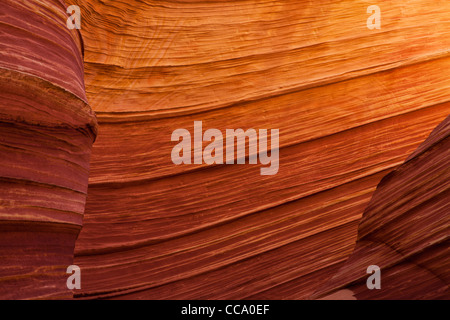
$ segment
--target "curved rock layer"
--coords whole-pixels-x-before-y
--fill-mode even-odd
[[[449,228],[450,196],[450,117],[448,117],[408,159],[405,163],[382,179],[375,192],[364,214],[358,229],[358,238],[354,252],[335,276],[312,297],[329,299],[333,297],[365,299],[450,299],[450,258]],[[381,288],[369,290],[366,283],[368,276],[366,272],[369,265],[377,265],[381,270]]]
[[[52,298],[69,298],[74,295],[66,288],[66,268],[72,264],[75,241],[81,228],[87,191],[91,147],[97,131],[96,117],[86,101],[83,76],[82,42],[78,32],[69,30],[66,26],[67,15],[64,1],[52,0],[1,0],[0,5],[0,209],[0,299]]]
[[[374,1],[175,1],[127,0],[121,1],[75,0],[82,10],[82,32],[85,43],[85,77],[88,98],[97,114],[101,128],[93,153],[84,227],[76,244],[75,261],[83,270],[83,287],[75,296],[81,298],[224,299],[306,299],[337,272],[354,248],[359,220],[381,178],[401,164],[449,113],[450,81],[450,41],[449,2],[421,0],[381,2],[382,24],[381,30],[369,30],[366,25],[368,7]],[[192,133],[195,120],[203,121],[203,129],[280,129],[280,170],[275,176],[260,176],[260,165],[174,165],[171,160],[171,134],[175,129],[186,128]],[[420,244],[408,241],[411,251]]]

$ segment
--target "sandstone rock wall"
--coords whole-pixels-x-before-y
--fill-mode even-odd
[[[81,36],[78,32],[69,30],[66,26],[66,8],[63,1],[52,0],[36,1],[1,0],[0,8],[0,299],[49,298],[71,298],[73,293],[66,288],[66,268],[72,264],[75,241],[81,229],[87,191],[91,147],[97,133],[97,124],[95,116],[88,104],[85,94]]]
[[[73,294],[67,290],[65,268],[73,263],[82,267],[82,289],[75,291],[75,298],[148,299],[288,299],[322,298],[337,295],[352,298],[394,298],[388,294],[363,289],[366,264],[381,264],[388,292],[400,296],[394,288],[414,272],[420,282],[402,289],[400,298],[447,298],[448,274],[448,230],[448,119],[423,143],[433,129],[448,116],[450,108],[450,40],[449,1],[441,0],[382,1],[381,29],[369,30],[366,25],[368,1],[306,0],[243,1],[61,0],[0,0],[0,298],[70,298]],[[260,176],[261,165],[175,165],[171,159],[171,132],[181,127],[193,132],[194,121],[203,121],[203,129],[280,129],[280,168],[275,176]],[[66,6],[70,4],[81,6],[81,31],[66,29]]]
[[[429,137],[408,159],[405,163],[382,179],[366,209],[358,229],[358,238],[354,251],[345,264],[330,280],[328,284],[321,287],[313,296],[327,298],[333,296],[348,297],[352,296],[359,299],[450,299],[450,268],[449,223],[450,203],[449,198],[450,184],[450,116],[438,126]],[[381,289],[368,290],[366,285],[368,276],[366,270],[369,265],[377,265],[381,270]]]
[[[368,1],[121,1],[78,1],[83,13],[82,33],[85,43],[85,75],[88,97],[99,118],[100,130],[93,152],[88,199],[83,229],[76,245],[75,260],[84,270],[84,286],[76,297],[163,298],[306,298],[337,271],[353,250],[360,218],[381,178],[402,163],[449,112],[450,80],[446,71],[450,68],[449,3],[445,1],[392,1],[380,3],[382,11],[381,30],[369,30],[366,25]],[[280,169],[276,176],[260,176],[258,165],[174,165],[171,160],[171,133],[179,127],[193,131],[194,120],[202,120],[204,129],[249,128],[278,128],[280,132]]]

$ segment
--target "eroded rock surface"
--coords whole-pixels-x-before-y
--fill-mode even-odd
[[[82,44],[80,34],[65,27],[67,16],[64,1],[48,0],[38,1],[1,0],[0,5],[0,293],[0,299],[71,298],[73,293],[66,288],[66,268],[72,264],[75,241],[81,229],[87,191],[91,147],[97,133],[97,124],[95,115],[87,103],[84,86],[83,71]]]
[[[87,95],[98,116],[101,130],[93,150],[92,167],[84,226],[76,245],[75,260],[83,269],[83,287],[76,297],[180,299],[207,298],[263,298],[288,299],[307,298],[337,272],[354,248],[359,220],[381,178],[401,164],[449,113],[450,79],[445,71],[450,68],[450,30],[447,1],[393,1],[382,8],[382,28],[370,31],[366,26],[368,1],[362,1],[149,1],[119,1],[77,0],[82,9]],[[171,133],[178,128],[192,129],[195,120],[203,121],[203,129],[276,128],[280,130],[280,170],[275,176],[260,176],[258,165],[174,165],[171,160]]]
[[[367,294],[361,282],[368,264],[381,264],[385,286],[402,271],[403,278],[417,271],[419,283],[401,297],[445,298],[446,269],[445,201],[448,190],[447,133],[442,126],[429,138],[436,142],[419,146],[449,113],[450,79],[450,42],[449,1],[392,1],[382,6],[382,29],[369,30],[366,25],[368,1],[163,1],[141,0],[68,0],[82,9],[81,31],[84,41],[84,72],[80,33],[66,28],[65,2],[56,0],[3,0],[0,4],[0,156],[0,298],[64,298],[72,296],[65,286],[65,268],[73,262],[82,268],[82,289],[74,293],[77,298],[202,299],[300,299],[314,297],[378,298]],[[171,133],[180,127],[193,131],[194,121],[202,121],[204,129],[280,129],[280,169],[275,176],[260,176],[261,165],[173,165]],[[97,131],[95,117],[87,102],[98,115],[99,133],[89,166],[90,149]],[[380,180],[411,156],[405,164],[384,179],[368,208],[369,202]],[[390,242],[397,251],[380,247],[377,240]],[[344,264],[361,275],[345,273]],[[85,208],[88,173],[89,191]],[[384,263],[374,259],[382,254]],[[358,226],[366,208],[365,220]]]
[[[382,179],[375,192],[364,214],[358,229],[358,238],[354,251],[341,269],[330,279],[329,283],[318,290],[312,297],[331,298],[341,292],[352,292],[348,295],[360,299],[450,299],[450,259],[449,233],[450,193],[450,116],[438,126],[429,137],[408,159],[405,163]],[[380,268],[380,289],[369,290],[367,286],[367,266],[375,265]]]

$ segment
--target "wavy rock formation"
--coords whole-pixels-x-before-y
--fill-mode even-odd
[[[381,29],[369,30],[366,25],[368,1],[255,0],[219,1],[113,0],[2,0],[0,4],[0,249],[0,298],[71,298],[66,286],[68,264],[81,266],[81,290],[75,291],[75,298],[148,299],[294,299],[330,297],[387,298],[383,290],[367,293],[361,281],[369,264],[382,266],[382,286],[389,286],[401,270],[404,278],[416,273],[420,283],[399,297],[444,298],[443,284],[448,283],[445,200],[448,195],[448,137],[446,121],[405,164],[382,181],[358,229],[360,219],[381,179],[400,166],[450,112],[450,40],[449,1],[418,0],[381,2]],[[193,133],[194,121],[202,121],[205,129],[279,129],[280,165],[277,175],[260,175],[261,165],[175,165],[171,158],[173,131],[182,127]],[[84,53],[79,32],[66,28],[66,4],[80,5]],[[90,158],[91,146],[97,132],[96,118],[87,101],[98,116],[99,133]],[[384,249],[377,241],[387,241],[396,251]],[[427,221],[418,228],[418,218]],[[343,265],[356,272],[349,275]]]
[[[314,298],[321,297],[328,299],[333,297],[367,299],[450,299],[450,248],[449,244],[450,180],[450,116],[436,128],[428,139],[409,157],[405,163],[382,179],[365,212],[358,229],[358,238],[354,251],[345,264],[327,284],[315,293]],[[369,290],[366,284],[367,275],[366,270],[369,265],[377,265],[381,270],[381,288]]]
[[[450,68],[450,41],[449,2],[420,0],[382,4],[382,26],[380,30],[369,30],[366,25],[368,7],[373,1],[177,1],[127,0],[123,1],[75,0],[82,10],[82,32],[85,43],[85,77],[88,98],[97,114],[100,125],[99,137],[93,150],[88,198],[83,228],[76,244],[75,261],[83,270],[83,287],[75,296],[80,298],[227,299],[257,298],[296,299],[309,297],[339,270],[354,248],[359,220],[381,178],[401,164],[449,113],[450,80],[446,71]],[[260,165],[174,165],[171,160],[171,134],[175,129],[184,128],[192,131],[195,120],[202,120],[204,129],[271,128],[280,129],[280,169],[275,176],[260,176]]]
[[[0,299],[50,298],[71,298],[73,293],[66,288],[66,268],[72,264],[75,241],[81,228],[86,199],[91,147],[96,135],[97,125],[95,115],[88,105],[84,88],[82,46],[80,34],[66,27],[66,9],[64,1],[50,0],[1,0],[0,5],[0,209]]]

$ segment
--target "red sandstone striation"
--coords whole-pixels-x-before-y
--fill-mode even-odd
[[[66,288],[66,268],[73,263],[73,253],[76,239],[81,228],[86,198],[91,147],[96,135],[97,127],[95,115],[88,105],[84,89],[82,47],[80,34],[65,27],[67,16],[64,1],[52,0],[1,0],[0,5],[0,251],[0,299],[55,298],[71,298],[73,293]]]
[[[450,258],[449,227],[450,197],[450,116],[437,127],[426,141],[409,157],[405,163],[382,179],[366,209],[358,229],[358,239],[353,253],[339,271],[330,279],[329,283],[318,290],[313,296],[329,299],[335,296],[362,299],[450,299]],[[366,270],[369,265],[376,265],[381,268],[381,288],[369,290],[366,284],[368,276]]]
[[[449,113],[450,79],[445,71],[450,69],[449,1],[392,1],[382,7],[382,29],[370,31],[366,26],[368,1],[150,1],[125,0],[121,1],[76,0],[83,13],[82,32],[85,43],[85,77],[88,97],[99,118],[100,132],[93,153],[88,198],[83,228],[76,245],[75,262],[83,269],[83,288],[75,294],[80,298],[231,299],[254,298],[299,299],[308,297],[336,273],[353,250],[360,218],[381,178],[401,164]],[[280,169],[276,176],[260,176],[258,165],[174,165],[171,160],[171,133],[180,127],[192,131],[194,120],[202,120],[204,128],[280,129]]]
[[[450,79],[450,40],[449,1],[391,1],[382,8],[382,29],[370,31],[366,26],[368,1],[252,0],[233,1],[73,0],[82,10],[81,30],[85,46],[84,66],[85,96],[83,83],[82,44],[77,31],[68,31],[63,0],[2,0],[0,7],[1,138],[0,181],[0,298],[71,297],[65,286],[65,268],[73,262],[82,268],[82,289],[74,293],[77,298],[146,299],[296,299],[326,297],[337,292],[341,297],[374,298],[359,282],[369,264],[381,264],[385,285],[403,269],[403,278],[416,271],[421,280],[415,289],[400,297],[444,297],[442,284],[448,283],[444,227],[448,226],[444,209],[449,171],[445,171],[447,132],[440,127],[432,136],[433,146],[424,143],[404,165],[384,180],[367,211],[358,231],[360,219],[381,179],[401,164],[449,113]],[[171,133],[180,127],[192,131],[195,120],[201,120],[205,129],[280,129],[280,168],[275,176],[260,176],[260,165],[173,165]],[[86,99],[98,115],[100,132],[92,153],[88,198],[83,222],[90,150],[96,131],[95,119]],[[373,242],[379,240],[390,242],[400,253],[387,250],[383,262],[374,258],[385,252]],[[356,272],[347,275],[344,264]],[[427,221],[418,229],[417,218]],[[424,215],[421,208],[434,209]]]

